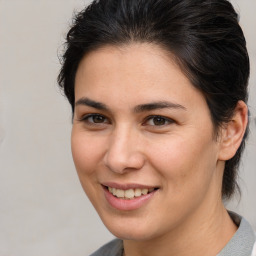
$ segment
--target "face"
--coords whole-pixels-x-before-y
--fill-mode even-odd
[[[147,240],[156,238],[170,233],[189,224],[199,216],[207,215],[207,211],[221,198],[221,173],[223,168],[218,161],[218,156],[220,145],[213,137],[213,126],[206,102],[202,94],[195,88],[172,60],[172,56],[157,46],[146,44],[132,44],[127,46],[117,47],[106,46],[85,56],[78,67],[75,83],[75,108],[72,135],[72,151],[75,165],[83,188],[104,223],[113,234],[123,239]]]

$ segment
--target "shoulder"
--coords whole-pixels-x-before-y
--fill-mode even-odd
[[[234,256],[249,255],[256,256],[253,248],[255,245],[255,233],[250,224],[244,218],[233,212],[229,212],[230,217],[231,217],[238,227],[237,231],[228,243],[217,256],[227,256],[231,255]]]
[[[123,244],[122,240],[118,239],[115,239],[108,243],[103,246],[97,250],[97,251],[90,255],[91,256],[122,256],[123,248]]]

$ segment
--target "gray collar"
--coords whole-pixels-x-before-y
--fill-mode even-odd
[[[229,212],[229,214],[235,223],[239,226],[237,231],[228,243],[217,256],[251,256],[253,248],[253,246],[255,242],[255,235],[253,230],[249,223],[242,217],[233,212]]]

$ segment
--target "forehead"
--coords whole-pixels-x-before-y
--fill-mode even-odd
[[[142,43],[130,43],[132,44],[117,46],[108,46],[108,45],[88,53],[84,57],[80,63],[78,69],[76,76],[76,83],[78,78],[87,76],[88,79],[93,77],[94,81],[98,78],[101,79],[101,76],[106,76],[106,78],[118,78],[119,75],[125,76],[126,80],[129,76],[131,81],[134,81],[139,76],[147,75],[149,79],[152,75],[164,76],[164,72],[171,72],[169,65],[173,65],[172,69],[176,68],[179,72],[179,68],[173,60],[173,56],[168,52],[154,44]],[[109,72],[114,70],[117,72]],[[144,79],[148,80],[146,76]]]
[[[142,43],[140,44],[132,44],[118,47],[112,46],[107,46],[91,52],[85,56],[80,63],[77,72],[75,82],[75,96],[76,100],[80,97],[87,97],[92,98],[98,101],[105,101],[111,104],[115,102],[121,104],[135,104],[134,100],[140,103],[144,101],[149,101],[170,100],[179,103],[185,103],[189,100],[194,100],[195,105],[199,100],[204,101],[203,95],[194,87],[175,62],[172,55],[157,45]]]

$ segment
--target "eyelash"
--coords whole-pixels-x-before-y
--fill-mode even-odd
[[[98,114],[94,113],[96,114],[89,114],[84,116],[80,119],[78,120],[84,122],[85,122],[90,125],[99,125],[109,123],[111,122],[106,122],[104,121],[109,119],[104,116],[105,115]],[[98,122],[89,121],[89,118],[96,118],[94,117],[98,117],[105,120],[102,122],[96,123]]]
[[[147,117],[143,123],[144,126],[148,124],[145,124],[151,120],[153,121],[156,118],[161,119],[159,120],[164,121],[164,124],[156,125],[157,124],[152,124],[149,126],[162,127],[176,122],[172,119],[159,115],[154,115]]]
[[[141,124],[144,126],[148,125],[154,127],[163,127],[167,125],[175,123],[176,122],[172,119],[159,115],[151,115],[144,119],[143,123]],[[90,125],[98,125],[107,124],[111,124],[111,122],[107,120],[109,119],[103,115],[94,113],[96,114],[89,114],[82,117],[79,121],[85,122]],[[148,122],[152,120],[154,122],[154,119],[157,119],[158,117],[158,121],[163,122],[165,123],[161,124],[158,125],[154,123],[154,124],[148,124]],[[90,118],[95,118],[97,117],[104,121],[102,122],[94,122],[93,120],[89,121]]]

